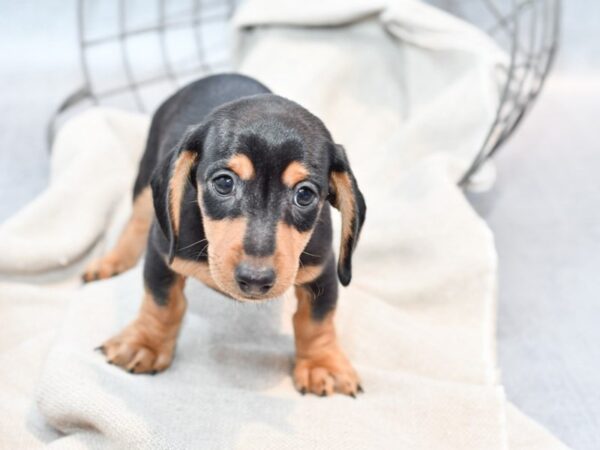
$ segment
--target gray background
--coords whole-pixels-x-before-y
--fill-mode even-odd
[[[502,149],[497,158],[498,183],[490,193],[468,195],[474,205],[494,230],[500,259],[499,316],[498,332],[500,365],[508,397],[526,413],[543,424],[566,443],[577,449],[600,449],[600,293],[600,147],[598,140],[600,106],[600,1],[566,0],[563,13],[563,41],[557,64],[538,102],[514,138]],[[63,98],[81,83],[76,39],[74,2],[55,0],[19,2],[0,0],[0,221],[4,220],[41,192],[48,182],[49,160],[45,145],[45,126],[50,115]]]

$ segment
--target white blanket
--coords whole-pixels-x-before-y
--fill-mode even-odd
[[[495,339],[496,256],[491,232],[470,207],[455,183],[478,149],[497,105],[497,74],[505,59],[487,38],[468,25],[417,2],[325,1],[254,0],[244,3],[236,17],[240,70],[258,77],[278,93],[298,101],[320,116],[347,151],[368,204],[368,217],[355,259],[354,279],[350,287],[342,290],[337,320],[340,340],[363,380],[366,393],[358,398],[299,396],[290,379],[293,358],[291,323],[294,301],[289,297],[259,307],[234,303],[192,281],[185,290],[190,303],[172,368],[157,376],[133,376],[105,363],[92,349],[133,319],[142,294],[141,267],[113,279],[80,287],[70,282],[90,254],[109,247],[129,208],[131,187],[147,127],[147,118],[99,108],[80,115],[62,129],[54,148],[51,184],[45,194],[0,229],[0,270],[7,280],[0,287],[0,432],[2,448],[27,448],[46,444],[58,448],[103,447],[164,448],[265,448],[558,449],[562,445],[507,404],[496,373]],[[16,282],[20,280],[45,281],[39,287]],[[61,280],[60,285],[48,285],[49,279]]]

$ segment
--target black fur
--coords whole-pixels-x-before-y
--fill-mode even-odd
[[[161,305],[165,305],[168,299],[169,289],[174,283],[177,275],[168,267],[160,250],[156,248],[152,238],[148,244],[144,269],[144,280],[146,288],[151,292],[155,301]],[[151,230],[152,235],[155,230]]]
[[[336,265],[333,253],[330,253],[326,261],[322,272],[315,280],[308,283],[304,286],[312,293],[313,297],[311,312],[312,318],[317,321],[321,320],[336,307],[338,292],[338,288],[336,276]]]

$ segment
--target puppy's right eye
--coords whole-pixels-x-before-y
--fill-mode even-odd
[[[216,177],[211,181],[216,191],[221,195],[228,195],[232,193],[234,188],[235,183],[233,178],[229,175],[225,174],[221,174]]]

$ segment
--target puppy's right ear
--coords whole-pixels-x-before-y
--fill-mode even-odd
[[[186,187],[189,183],[195,186],[195,178],[194,174],[200,159],[204,137],[204,130],[199,127],[188,132],[174,149],[168,153],[155,169],[150,182],[152,188],[154,208],[159,224],[169,241],[169,253],[168,257],[169,265],[173,261],[177,247],[180,228],[181,209]]]

